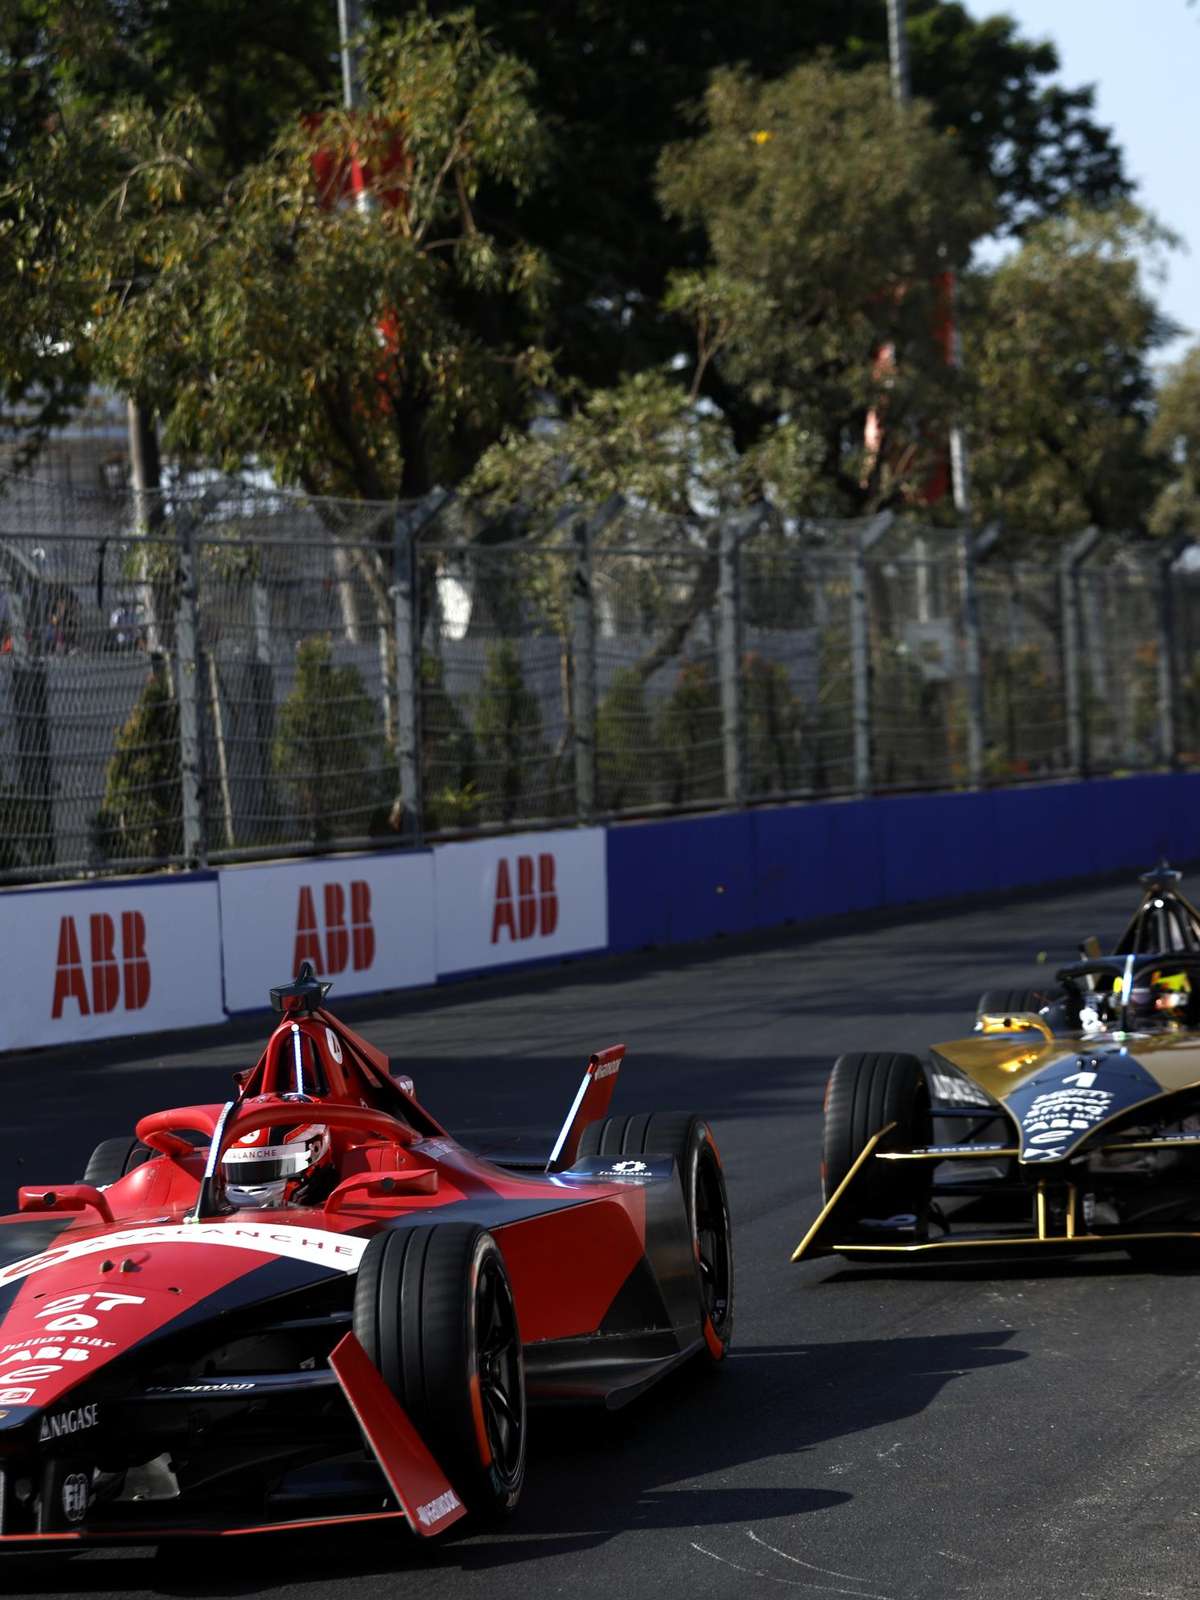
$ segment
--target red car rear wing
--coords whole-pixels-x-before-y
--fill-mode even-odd
[[[582,1135],[586,1127],[606,1116],[616,1085],[617,1075],[626,1050],[625,1044],[617,1044],[592,1055],[570,1110],[555,1143],[546,1167],[548,1173],[560,1171],[573,1165],[577,1158]]]

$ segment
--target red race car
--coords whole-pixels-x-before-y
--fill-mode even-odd
[[[246,1532],[367,1519],[404,1519],[418,1536],[439,1534],[468,1512],[485,1517],[514,1507],[525,1475],[527,1401],[623,1404],[688,1359],[722,1360],[732,1329],[734,1271],[722,1163],[706,1122],[692,1115],[606,1116],[625,1046],[594,1054],[550,1156],[536,1165],[499,1164],[468,1153],[417,1101],[411,1080],[392,1072],[387,1057],[323,1009],[328,987],[307,968],[271,996],[283,1018],[230,1102],[158,1112],[141,1119],[134,1136],[101,1143],[81,1184],[21,1187],[18,1214],[0,1218],[0,1543],[155,1542],[173,1535]]]

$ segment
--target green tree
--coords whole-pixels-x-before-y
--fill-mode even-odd
[[[67,268],[77,251],[80,217],[102,200],[115,178],[91,140],[69,136],[133,97],[160,114],[180,95],[192,95],[207,108],[210,135],[205,162],[225,180],[266,153],[279,128],[318,106],[332,82],[336,26],[330,6],[269,0],[240,12],[233,27],[223,0],[180,5],[167,0],[10,0],[0,11],[0,318],[10,333],[0,350],[0,426],[19,440],[25,456],[34,455],[48,433],[82,403],[90,380],[99,373],[91,347],[92,298],[82,275]],[[48,159],[66,138],[71,160]]]
[[[178,857],[182,850],[182,800],[178,708],[164,670],[155,670],[149,677],[135,707],[116,736],[114,752],[107,766],[103,806],[93,825],[96,845],[107,859],[149,859],[160,861]]]
[[[1156,502],[1151,515],[1151,530],[1160,535],[1195,533],[1200,525],[1200,345],[1192,347],[1164,376],[1158,393],[1156,414],[1149,436],[1149,446],[1163,458],[1169,477]]]
[[[424,831],[430,833],[468,825],[476,819],[480,805],[476,768],[477,760],[475,738],[446,687],[441,659],[427,654],[422,657],[420,682],[421,704],[421,744]]]
[[[371,111],[352,115],[329,106],[319,119],[284,121],[267,152],[234,171],[207,101],[125,99],[97,114],[89,97],[63,95],[53,124],[32,146],[4,196],[21,238],[10,244],[17,288],[9,298],[15,309],[67,312],[60,333],[72,345],[86,337],[89,372],[158,410],[167,443],[186,454],[238,467],[251,454],[280,480],[317,492],[381,498],[421,496],[437,480],[458,478],[521,400],[524,382],[537,371],[536,312],[543,279],[542,260],[520,240],[493,235],[476,211],[481,183],[521,190],[534,180],[545,149],[525,67],[496,50],[462,13],[441,23],[419,14],[373,35],[363,61]],[[375,209],[369,214],[334,203],[314,175],[320,160],[345,175],[355,159],[365,165]]]
[[[558,281],[551,299],[548,341],[557,352],[559,371],[589,388],[608,387],[630,371],[657,366],[677,349],[677,333],[659,309],[669,275],[698,265],[698,240],[663,216],[655,195],[654,168],[661,148],[689,136],[691,109],[703,98],[712,73],[739,63],[763,81],[781,77],[825,52],[841,70],[877,69],[888,61],[885,0],[811,0],[788,5],[769,0],[733,5],[723,0],[578,0],[551,8],[531,0],[475,0],[478,20],[536,72],[538,101],[558,137],[545,184],[515,203],[507,196],[488,197],[488,215],[532,240],[553,259]],[[973,17],[959,0],[908,0],[908,41],[914,93],[928,102],[934,127],[949,134],[976,177],[993,182],[1004,228],[1019,230],[1074,199],[1105,206],[1131,189],[1114,136],[1095,118],[1093,89],[1064,86],[1054,44],[1027,40],[1009,16]],[[405,10],[409,0],[373,0],[377,15]],[[452,12],[459,0],[431,0],[436,13]],[[721,400],[712,372],[705,390]]]
[[[674,805],[718,799],[724,794],[724,764],[719,686],[705,660],[683,662],[671,693],[660,712],[657,742],[661,749],[666,792],[664,798]]]
[[[1046,538],[1058,538],[1092,524],[1115,531],[1143,529],[1161,479],[1161,467],[1148,452],[1154,395],[1150,357],[1171,331],[1143,283],[1142,262],[1165,238],[1161,228],[1127,203],[1102,214],[1074,209],[1031,230],[1018,251],[975,285],[964,327],[965,358],[976,384],[976,409],[972,437],[973,495],[981,518],[999,517],[1011,528]]]
[[[205,107],[203,129],[193,124],[186,153],[216,195],[229,196],[216,228],[198,230],[200,267],[220,253],[267,278],[263,295],[294,299],[273,247],[312,251],[313,241],[284,204],[281,228],[238,247],[229,243],[244,177],[309,116],[339,99],[336,16],[331,0],[264,0],[231,16],[225,0],[9,0],[0,19],[0,315],[9,334],[0,355],[0,383],[48,423],[78,399],[86,375],[107,369],[90,358],[91,299],[79,274],[62,271],[116,180],[77,141],[66,171],[52,158],[65,130],[134,101],[162,128],[181,98]],[[553,259],[557,280],[546,290],[546,345],[556,351],[559,377],[592,389],[667,360],[678,348],[678,330],[659,308],[669,274],[698,265],[701,241],[661,213],[653,173],[660,148],[689,134],[689,115],[714,71],[741,62],[762,78],[775,78],[827,51],[841,70],[878,67],[887,57],[883,0],[806,0],[801,7],[760,0],[732,8],[720,0],[586,0],[550,9],[527,0],[477,0],[478,28],[491,32],[493,57],[511,54],[532,67],[541,118],[556,133],[544,184],[511,183],[488,151],[494,123],[472,140],[463,169],[474,228],[506,258],[522,239]],[[1005,226],[1018,229],[1060,208],[1067,195],[1101,206],[1129,191],[1118,149],[1094,114],[1091,91],[1063,87],[1053,45],[1024,39],[1009,17],[972,18],[959,0],[909,0],[909,46],[914,87],[973,171],[994,181]],[[445,474],[487,436],[494,385],[508,407],[521,389],[501,381],[531,342],[525,295],[477,290],[458,269],[463,251],[444,246],[438,285],[473,353],[497,351],[497,358],[424,376],[415,352],[404,393],[419,400],[422,385],[458,396],[461,413],[447,441],[444,411],[424,430],[429,412],[416,404],[403,435],[409,484]],[[255,417],[267,377],[218,348],[221,358],[191,437],[214,434],[213,446],[236,453],[264,449]],[[463,38],[472,32],[457,0],[374,0],[370,11],[391,38]],[[285,382],[308,453],[319,456],[333,429],[311,420],[343,363],[333,353],[311,392]],[[334,439],[333,465],[314,476],[354,486],[390,476],[392,462],[373,462],[374,429],[349,466],[350,441]],[[357,274],[324,283],[342,301],[346,322],[372,321]],[[260,305],[227,309],[226,333],[255,346]],[[386,129],[396,78],[369,66],[367,84]],[[439,97],[423,43],[405,50],[434,102],[450,108],[454,94]],[[202,368],[219,339],[193,337],[175,366]],[[742,396],[722,391],[717,367],[708,368],[704,389],[736,416]],[[242,379],[252,394],[228,427],[217,414]],[[261,366],[267,372],[281,354],[269,314],[261,336]],[[298,295],[291,328],[301,331],[322,291]],[[363,411],[361,374],[340,406],[361,424]],[[151,398],[173,410],[173,387],[163,382]],[[423,347],[435,353],[446,331],[439,324]],[[160,250],[139,262],[139,278],[156,268]],[[328,335],[333,318],[320,318],[313,342]],[[505,134],[524,174],[532,163]],[[184,203],[206,205],[193,180]],[[174,350],[173,326],[165,316],[160,332]],[[492,380],[479,403],[479,370]]]
[[[544,815],[549,808],[546,797],[544,744],[541,713],[537,699],[525,685],[517,645],[507,640],[489,647],[478,699],[474,727],[479,773],[480,815],[484,821],[510,822],[521,816]]]
[[[297,647],[295,684],[278,712],[272,764],[295,817],[313,843],[326,843],[338,836],[358,836],[382,830],[386,798],[394,790],[394,778],[379,729],[379,714],[354,665],[335,665],[331,642],[326,637],[309,637]]]
[[[602,813],[635,810],[653,804],[658,797],[658,763],[655,745],[653,716],[647,703],[643,678],[634,668],[622,667],[615,672],[610,686],[597,707],[595,732],[598,805]]]
[[[935,279],[962,264],[992,216],[984,189],[958,155],[952,138],[933,129],[927,108],[897,109],[876,69],[848,75],[821,61],[764,84],[739,69],[716,72],[706,96],[702,131],[665,152],[659,168],[663,202],[684,226],[701,229],[711,255],[707,267],[673,277],[664,306],[695,331],[695,359],[687,373],[643,372],[590,395],[560,427],[534,436],[514,428],[482,458],[472,482],[495,500],[562,507],[573,498],[597,503],[616,488],[674,516],[747,504],[764,496],[818,513],[859,514],[917,493],[923,486],[960,388],[934,335]],[[880,446],[868,454],[863,433],[872,410],[884,435]],[[716,407],[703,391],[713,372],[729,404]],[[882,368],[877,358],[886,347],[899,351],[899,361]]]
[[[802,780],[802,707],[790,684],[787,669],[782,663],[771,663],[755,651],[745,657],[742,664],[742,687],[747,791],[753,798],[797,790]]]
[[[935,337],[936,280],[965,266],[972,244],[993,221],[986,191],[961,159],[951,137],[934,129],[927,106],[898,109],[889,98],[885,76],[875,68],[848,75],[818,61],[765,84],[736,69],[714,73],[704,104],[704,128],[695,138],[667,149],[660,165],[660,191],[668,211],[705,232],[712,262],[706,269],[674,278],[667,304],[695,321],[700,364],[710,361],[763,415],[761,468],[793,503],[822,486],[846,512],[869,510],[917,490],[927,474],[939,429],[956,399],[955,375]],[[870,454],[861,442],[872,409],[884,436]]]

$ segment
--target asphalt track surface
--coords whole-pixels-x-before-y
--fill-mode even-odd
[[[822,1086],[834,1055],[847,1048],[914,1048],[964,1032],[981,989],[1036,983],[1038,949],[1069,959],[1081,935],[1115,936],[1133,905],[1127,885],[810,934],[604,963],[343,1010],[413,1071],[421,1097],[463,1137],[487,1139],[519,1126],[542,1148],[570,1099],[587,1048],[628,1040],[617,1105],[622,1110],[697,1109],[712,1117],[726,1163],[738,1251],[735,1352],[719,1373],[687,1373],[620,1415],[534,1419],[526,1495],[506,1529],[422,1547],[402,1534],[355,1529],[150,1551],[0,1558],[0,1591],[32,1596],[421,1597],[743,1597],[786,1593],[890,1600],[1182,1599],[1200,1593],[1200,1275],[1153,1275],[1114,1255],[1072,1263],[858,1269],[832,1259],[791,1268],[788,1256],[815,1207]],[[0,1139],[0,1183],[74,1177],[92,1145],[156,1106],[223,1098],[230,1070],[253,1060],[257,1035],[246,1029],[71,1056],[61,1052],[0,1061],[6,1116]]]

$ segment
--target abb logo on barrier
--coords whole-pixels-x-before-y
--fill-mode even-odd
[[[558,927],[559,905],[556,887],[556,866],[554,854],[546,852],[537,856],[521,855],[515,859],[516,892],[513,891],[513,875],[506,859],[501,858],[497,866],[491,941],[493,945],[499,943],[501,933],[506,929],[511,942],[526,941],[534,936],[549,937]]]
[[[323,885],[324,943],[313,888],[302,886],[299,892],[293,971],[298,971],[303,960],[311,961],[317,974],[334,975],[344,972],[349,965],[356,973],[372,967],[375,955],[375,933],[371,918],[371,897],[369,884],[361,879],[349,883],[349,921],[347,917],[347,895],[343,885],[333,882]]]
[[[139,1011],[146,1006],[150,996],[151,972],[146,950],[146,924],[142,912],[131,910],[120,913],[119,920],[106,912],[87,917],[89,962],[86,972],[75,917],[66,914],[60,920],[51,1018],[60,1019],[67,1001],[75,1001],[80,1016],[100,1015],[112,1012],[121,1000],[125,1011]]]

